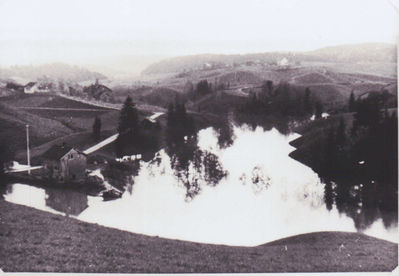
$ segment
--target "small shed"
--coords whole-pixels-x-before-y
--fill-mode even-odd
[[[47,151],[42,156],[44,168],[47,170],[49,177],[58,181],[64,182],[71,181],[76,181],[83,180],[86,176],[86,172],[87,156],[82,152],[76,149],[65,144],[61,145],[54,145]]]

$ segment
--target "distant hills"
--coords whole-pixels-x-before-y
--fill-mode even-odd
[[[319,49],[304,54],[314,58],[321,60],[319,61],[342,62],[396,62],[397,56],[397,49],[396,45],[392,44],[380,43],[366,43],[362,44],[357,44],[336,46],[332,46]]]
[[[0,79],[10,79],[16,82],[21,84],[25,84],[30,81],[36,81],[41,79],[58,80],[73,82],[92,81],[96,79],[105,79],[106,77],[102,74],[95,72],[90,71],[84,68],[76,66],[71,66],[67,64],[61,63],[53,63],[49,64],[45,64],[36,66],[14,66],[7,68],[0,68]]]
[[[168,59],[155,63],[147,67],[142,73],[147,74],[175,73],[201,69],[205,68],[208,66],[213,68],[235,66],[236,64],[251,63],[266,65],[271,65],[278,64],[281,60],[286,59],[292,64],[297,64],[303,62],[323,62],[346,63],[361,63],[365,62],[374,63],[396,63],[397,51],[396,45],[383,43],[366,43],[360,44],[334,46],[328,47],[306,52],[273,52],[238,55],[206,54],[185,56]]]

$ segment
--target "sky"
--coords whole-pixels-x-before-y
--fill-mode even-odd
[[[16,64],[31,64],[55,62],[82,64],[102,59],[109,59],[126,56],[174,56],[205,53],[243,53],[278,51],[296,51],[311,50],[326,46],[367,42],[382,42],[395,43],[398,39],[398,12],[393,5],[399,6],[399,0],[201,0],[147,0],[143,1],[129,0],[0,0],[0,67]]]

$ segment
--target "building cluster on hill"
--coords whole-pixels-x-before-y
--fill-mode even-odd
[[[42,80],[38,80],[33,82],[30,82],[25,85],[21,85],[11,81],[7,82],[4,88],[9,91],[22,93],[26,94],[49,93],[59,93],[64,94],[70,96],[76,96],[89,99],[93,99],[106,102],[114,102],[114,97],[112,89],[104,85],[99,83],[98,79],[92,84],[87,86],[83,86],[79,84],[75,83],[60,81],[54,81],[47,79]]]

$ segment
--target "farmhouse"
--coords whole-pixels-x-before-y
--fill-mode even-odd
[[[282,68],[288,68],[290,64],[289,60],[285,57],[283,58],[282,59],[278,61],[278,66]]]
[[[29,82],[24,88],[24,93],[28,94],[39,93],[45,93],[50,92],[51,85],[49,84],[43,84],[35,82]]]
[[[112,92],[112,90],[106,86],[101,84],[100,85],[97,79],[96,83],[91,85],[87,87],[84,87],[83,92],[87,94],[88,97],[107,102],[113,102],[114,98]]]
[[[65,144],[61,145],[56,145],[52,146],[49,150],[44,153],[42,157],[44,169],[47,173],[47,176],[52,179],[62,182],[73,181],[79,181],[84,179],[86,175],[86,165],[87,159],[85,154]]]

